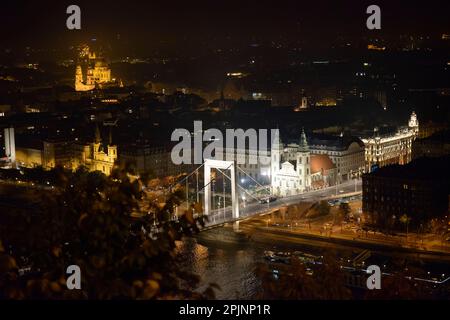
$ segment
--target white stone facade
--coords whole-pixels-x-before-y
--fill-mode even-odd
[[[311,185],[310,162],[310,152],[304,131],[302,131],[299,146],[292,145],[288,145],[285,149],[278,136],[274,137],[271,150],[271,187],[273,195],[282,196],[286,196],[298,194],[309,190]]]

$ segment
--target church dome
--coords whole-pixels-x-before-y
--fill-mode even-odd
[[[105,62],[101,60],[97,60],[95,63],[95,67],[106,67],[106,63]]]

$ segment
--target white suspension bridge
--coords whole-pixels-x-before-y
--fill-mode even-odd
[[[181,205],[180,210],[190,210],[192,204],[197,203],[202,204],[203,214],[208,217],[207,226],[233,221],[265,211],[269,208],[271,195],[270,186],[264,186],[232,161],[224,161],[220,160],[206,159],[204,163],[199,166],[176,184],[184,185],[185,191],[185,203]],[[258,206],[246,204],[255,201],[258,205],[262,199],[267,199],[267,205]],[[242,183],[243,179],[237,179],[237,172],[246,177],[250,183]]]
[[[270,186],[262,184],[255,179],[232,161],[206,159],[204,163],[176,183],[185,187],[185,203],[180,206],[178,210],[191,210],[191,205],[195,203],[201,204],[202,212],[195,212],[199,214],[203,214],[208,217],[206,224],[208,226],[237,221],[255,215],[269,212],[274,209],[303,201],[313,202],[343,193],[355,193],[360,185],[361,180],[349,181],[339,185],[291,196],[276,199],[272,194]],[[246,179],[237,179],[238,174]]]

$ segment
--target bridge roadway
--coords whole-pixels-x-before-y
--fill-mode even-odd
[[[239,200],[240,208],[239,210],[240,216],[239,220],[286,206],[302,202],[313,202],[332,197],[355,192],[355,190],[361,193],[361,179],[356,181],[356,189],[354,180],[347,181],[337,186],[334,186],[318,190],[311,191],[297,195],[285,197],[281,197],[274,201],[266,204],[264,204],[257,202],[246,203],[245,206],[241,199]],[[226,207],[224,210],[223,208],[212,210],[207,222],[206,226],[209,227],[227,222],[233,221],[231,207]]]

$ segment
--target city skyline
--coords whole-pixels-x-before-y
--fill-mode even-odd
[[[279,306],[298,311],[303,300],[339,301],[348,300],[423,300],[448,301],[450,294],[450,49],[449,1],[436,1],[414,5],[408,2],[330,1],[197,1],[185,2],[141,1],[119,2],[105,1],[19,2],[1,3],[0,54],[0,304],[6,300],[167,300],[167,318],[249,316],[264,317],[281,314]],[[346,312],[361,316],[350,307]]]

